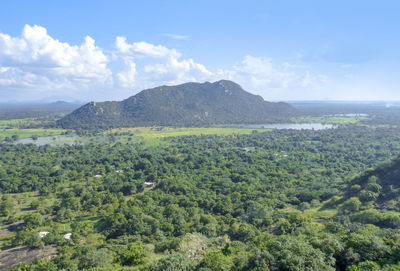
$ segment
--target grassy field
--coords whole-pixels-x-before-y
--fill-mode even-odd
[[[4,140],[7,137],[11,138],[13,135],[17,135],[19,139],[20,138],[28,138],[34,136],[50,136],[59,135],[65,132],[67,130],[61,129],[52,129],[54,128],[48,129],[40,129],[42,128],[34,129],[25,129],[14,128],[10,129],[0,129],[0,141]]]
[[[222,136],[246,134],[250,134],[254,131],[261,132],[266,132],[272,129],[256,129],[236,128],[214,127],[196,127],[184,128],[162,127],[135,127],[133,128],[118,128],[106,131],[102,135],[92,136],[79,136],[75,135],[49,143],[52,145],[75,144],[73,143],[84,144],[90,142],[110,141],[125,142],[142,142],[147,146],[159,146],[167,143],[166,139],[172,137],[188,136],[211,135],[217,135]],[[54,136],[62,134],[68,130],[51,128],[45,129],[41,128],[35,129],[3,128],[8,124],[16,125],[26,120],[14,120],[0,121],[0,142],[6,138],[11,138],[14,134],[21,138],[29,138],[33,136]],[[367,117],[300,117],[291,120],[295,123],[307,123],[340,124],[354,124]]]
[[[133,128],[121,128],[110,130],[103,133],[106,135],[115,135],[115,140],[120,141],[128,141],[135,142],[142,141],[147,146],[155,146],[167,143],[164,138],[174,137],[196,135],[218,135],[222,136],[240,134],[249,134],[256,130],[259,132],[265,132],[269,130],[265,129],[226,128],[222,127],[201,128],[197,127],[185,128],[159,127],[137,127]],[[59,135],[67,131],[63,129],[55,129],[51,128],[45,129],[25,129],[19,128],[26,124],[37,121],[33,119],[14,119],[12,120],[0,120],[0,142],[6,138],[10,138],[14,135],[18,136],[18,138],[28,138],[34,136],[52,136]],[[326,116],[316,117],[307,117],[293,118],[291,121],[295,123],[312,123],[335,124],[353,124],[367,118],[358,116],[350,117]],[[79,137],[74,138],[78,141],[82,141],[83,143],[95,140],[91,136],[87,137]],[[72,143],[67,140],[69,142],[61,142],[55,141],[52,145],[68,144]]]
[[[124,135],[134,135],[138,137],[141,137],[146,146],[154,146],[159,145],[165,143],[163,139],[171,137],[187,136],[196,135],[218,135],[222,136],[244,134],[251,134],[255,130],[259,132],[271,131],[267,129],[254,129],[232,128],[182,128],[160,127],[138,127],[136,128],[122,128],[114,129],[110,131],[105,132],[117,135],[123,134]]]
[[[24,119],[18,119],[4,120],[0,120],[0,129],[3,129],[8,128],[6,129],[15,128],[21,128],[22,125],[31,124],[39,124],[40,122],[40,121],[33,119],[28,118]]]
[[[359,122],[359,121],[367,119],[369,117],[359,116],[345,116],[341,117],[337,116],[326,116],[316,117],[306,116],[308,117],[303,117],[293,118],[292,121],[296,123],[312,123],[333,124],[353,124]]]
[[[59,135],[67,131],[63,129],[49,128],[22,128],[28,125],[37,125],[44,124],[39,120],[31,118],[25,118],[23,119],[0,120],[0,142],[6,138],[10,138],[14,135],[18,136],[18,138],[28,138],[34,136],[52,136]]]

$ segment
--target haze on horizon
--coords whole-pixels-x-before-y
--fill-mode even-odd
[[[0,103],[11,101],[57,101],[120,100],[133,95],[144,89],[156,86],[227,79],[237,82],[247,91],[260,95],[266,100],[400,100],[400,51],[400,18],[398,14],[400,2],[396,1],[288,1],[217,1],[148,1],[144,2],[124,1],[16,1],[5,2],[0,10]]]

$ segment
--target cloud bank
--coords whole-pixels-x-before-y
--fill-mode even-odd
[[[142,41],[129,43],[127,37],[117,36],[112,50],[106,51],[95,44],[95,40],[89,36],[85,37],[80,45],[72,45],[66,42],[62,42],[50,36],[45,27],[25,25],[20,36],[14,37],[4,33],[0,33],[0,100],[23,99],[27,100],[41,97],[62,95],[80,100],[111,99],[120,99],[132,95],[145,88],[168,84],[166,85],[178,84],[190,81],[198,82],[228,79],[238,82],[246,89],[268,98],[279,97],[279,93],[283,91],[294,91],[319,88],[329,79],[325,76],[313,73],[307,69],[286,63],[274,63],[270,58],[247,55],[235,65],[228,69],[209,70],[202,64],[195,61],[191,58],[186,58],[175,49]]]
[[[101,48],[97,47],[94,40],[90,37],[86,36],[83,43],[78,46],[73,46],[55,39],[48,35],[46,29],[42,27],[25,25],[20,37],[12,37],[6,34],[0,33],[0,87],[5,88],[28,89],[46,91],[60,89],[67,89],[71,90],[100,85],[111,85],[112,71],[107,68],[108,58],[103,52]]]

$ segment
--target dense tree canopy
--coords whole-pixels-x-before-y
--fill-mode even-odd
[[[21,221],[9,245],[25,245],[35,248],[51,245],[57,246],[57,254],[50,261],[39,260],[31,265],[32,270],[69,270],[99,268],[131,268],[139,270],[373,270],[398,266],[400,247],[400,187],[394,180],[400,167],[396,158],[400,153],[400,134],[398,128],[388,127],[377,129],[360,125],[351,125],[327,130],[278,130],[246,135],[216,136],[192,136],[169,138],[160,147],[149,147],[136,143],[116,140],[112,142],[53,147],[46,146],[0,144],[0,212],[3,224]],[[28,210],[22,217],[15,207],[24,204]],[[38,232],[45,230],[51,233],[40,239]],[[72,233],[71,239],[62,238],[68,232]],[[27,199],[12,195],[26,195]]]

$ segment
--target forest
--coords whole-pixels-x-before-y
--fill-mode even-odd
[[[372,107],[354,108],[328,106],[323,110],[318,107],[309,107],[305,118],[335,122],[335,128],[318,130],[272,129],[231,129],[224,133],[222,128],[205,128],[201,130],[158,134],[157,141],[149,135],[164,131],[159,127],[141,134],[138,130],[74,131],[89,139],[79,144],[19,144],[16,138],[3,141],[0,146],[0,270],[259,270],[400,270],[400,112],[395,108]],[[343,119],[325,117],[330,114],[342,114],[352,112],[365,113],[369,117]],[[23,258],[21,252],[32,257]]]

